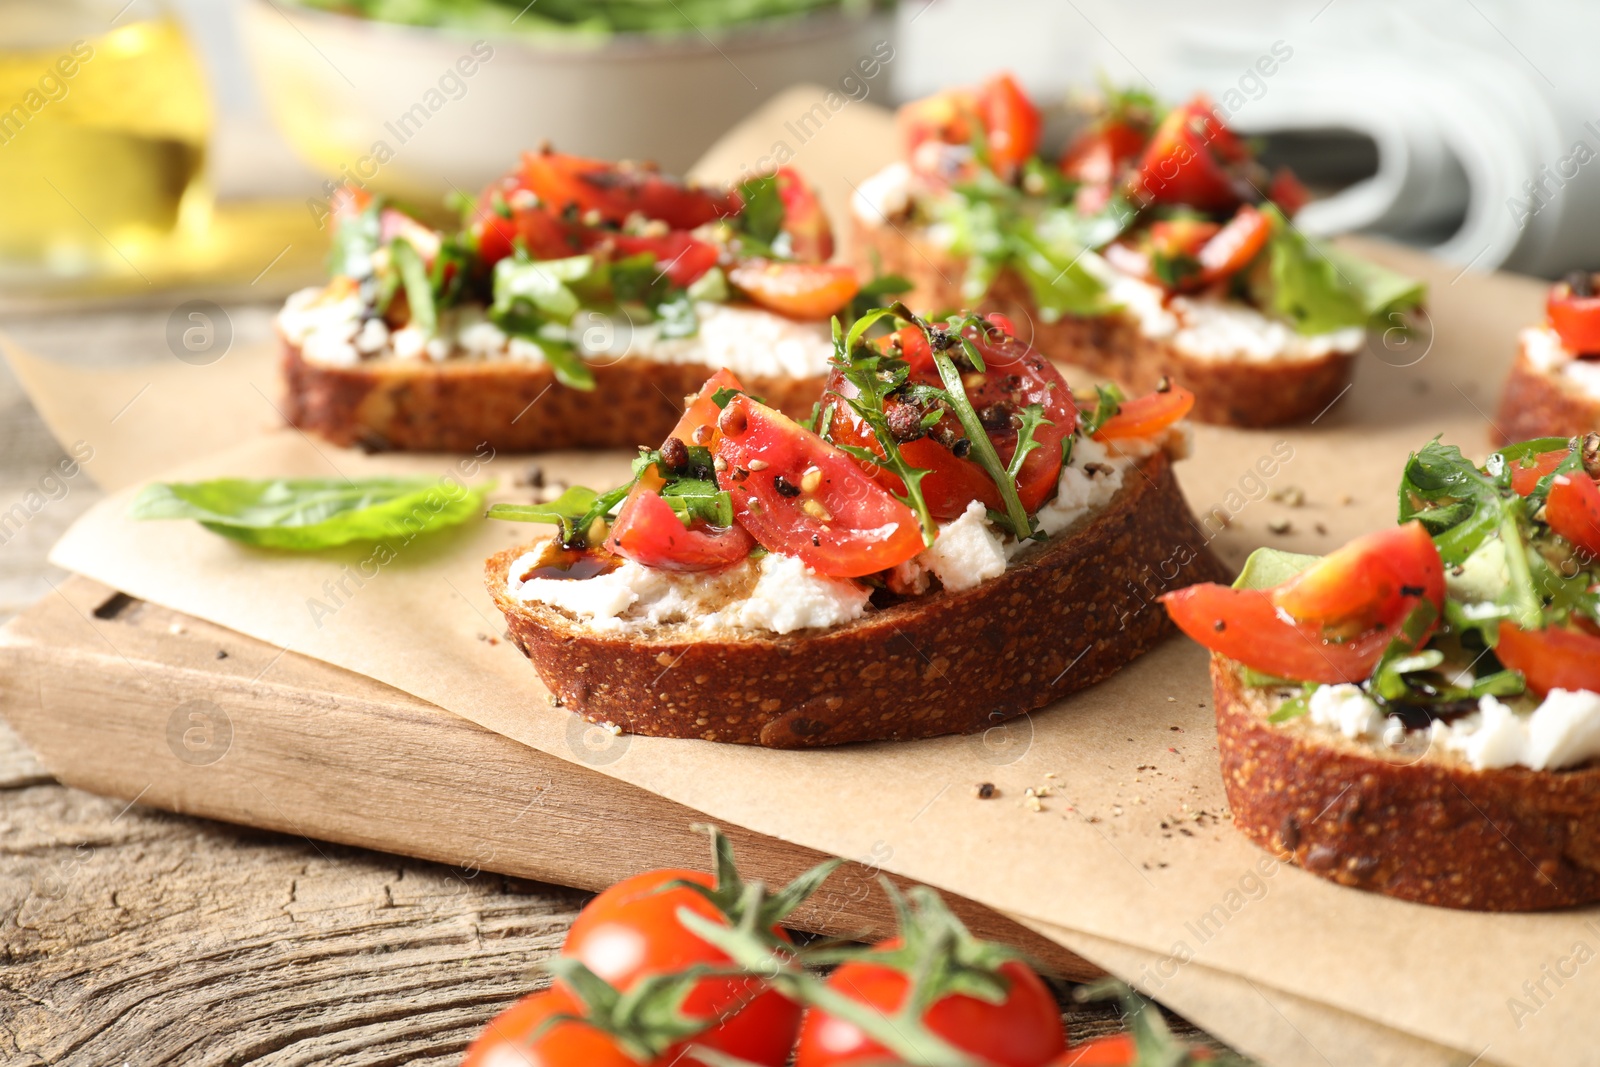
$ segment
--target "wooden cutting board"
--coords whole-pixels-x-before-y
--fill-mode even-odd
[[[581,765],[529,748],[383,684],[74,577],[0,630],[0,712],[63,783],[172,811],[348,844],[592,891],[651,867],[705,867],[708,854],[700,813]],[[869,858],[847,864],[792,920],[798,928],[836,936],[877,937],[892,927],[891,911]],[[1061,977],[1085,980],[1101,973],[1097,967],[992,910],[959,897],[949,902],[975,932],[1020,946]],[[825,858],[818,852],[726,825],[746,876],[778,885]],[[606,759],[605,743],[575,719],[573,743],[594,761]]]

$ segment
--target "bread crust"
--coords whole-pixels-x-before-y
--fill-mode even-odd
[[[508,569],[526,548],[508,549],[486,562],[486,581],[514,639],[564,706],[590,719],[636,733],[788,748],[818,747],[858,741],[918,738],[987,728],[1035,709],[1109,676],[1173,631],[1155,597],[1167,589],[1225,577],[1226,570],[1208,549],[1162,453],[1142,461],[1106,510],[992,580],[960,593],[937,592],[888,607],[822,633],[757,634],[708,641],[669,627],[638,634],[594,633],[555,608],[513,601],[506,593]]]
[[[1260,847],[1319,876],[1347,885],[1423,904],[1484,911],[1533,911],[1600,901],[1600,764],[1549,773],[1516,767],[1480,771],[1450,754],[1392,756],[1306,722],[1277,725],[1265,721],[1278,701],[1243,685],[1237,663],[1214,655],[1211,666],[1222,772],[1235,826]]]
[[[290,424],[342,446],[378,451],[474,452],[485,445],[502,453],[587,448],[632,448],[640,441],[663,441],[681,416],[685,397],[696,393],[717,368],[695,363],[672,364],[628,356],[611,365],[594,365],[595,388],[590,392],[561,386],[548,366],[507,360],[369,361],[350,367],[327,366],[305,359],[298,347],[284,340],[285,417]],[[806,418],[824,386],[825,377],[744,379],[747,389],[793,417]]]
[[[1523,339],[1503,390],[1493,430],[1494,444],[1501,445],[1546,436],[1573,437],[1600,429],[1600,399],[1589,395],[1577,385],[1559,375],[1540,370],[1529,360]]]
[[[1046,356],[1116,380],[1136,392],[1151,392],[1164,377],[1193,391],[1197,401],[1191,416],[1198,421],[1258,429],[1313,419],[1337,399],[1352,378],[1355,353],[1334,353],[1315,359],[1271,362],[1195,359],[1166,341],[1144,337],[1135,319],[1123,314],[1089,317],[1064,316],[1051,324],[1043,321],[1021,276],[1008,269],[996,276],[978,310],[1010,316],[1021,334]],[[927,241],[918,231],[888,226],[870,226],[858,220],[854,221],[857,264],[864,271],[875,266],[884,273],[903,275],[915,285],[904,301],[918,311],[939,312],[968,305],[960,293],[965,271],[964,260]]]

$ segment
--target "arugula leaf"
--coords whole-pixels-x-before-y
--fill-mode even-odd
[[[666,484],[660,491],[662,498],[672,507],[687,529],[697,517],[715,527],[724,528],[732,526],[734,520],[730,493],[720,489],[713,479],[682,478]]]
[[[1278,724],[1302,717],[1309,713],[1309,692],[1314,690],[1316,686],[1308,686],[1306,692],[1283,701],[1278,708],[1267,717],[1267,723]],[[1247,680],[1247,684],[1260,684],[1251,683]]]
[[[1007,476],[1014,482],[1028,453],[1041,446],[1041,442],[1035,439],[1035,432],[1042,425],[1055,425],[1052,421],[1044,418],[1044,408],[1038,404],[1030,404],[1024,408],[1020,415],[1016,450],[1006,469]],[[929,416],[937,422],[937,412],[929,412]]]
[[[544,318],[566,324],[577,312],[582,304],[567,284],[586,279],[595,271],[596,262],[592,256],[583,255],[556,260],[533,260],[518,256],[503,259],[495,265],[493,282],[494,294],[493,310],[500,312],[511,311],[524,303]]]
[[[555,501],[539,504],[519,504],[497,503],[489,509],[486,517],[492,519],[557,525],[562,546],[581,549],[587,542],[587,535],[596,520],[610,515],[613,509],[623,501],[637,479],[636,475],[625,484],[601,494],[585,486],[571,486]]]
[[[1079,420],[1081,431],[1084,436],[1091,436],[1120,411],[1120,407],[1125,398],[1121,389],[1114,382],[1096,385],[1097,400],[1095,409],[1089,413],[1085,413],[1080,410]]]
[[[1404,523],[1416,518],[1433,537],[1446,566],[1460,564],[1498,529],[1503,498],[1500,489],[1453,445],[1445,446],[1437,438],[1409,457],[1399,487],[1399,522]]]
[[[1015,478],[1010,475],[1001,461],[965,390],[960,371],[946,350],[936,343],[931,330],[919,320],[914,320],[928,337],[933,361],[948,394],[947,401],[971,443],[970,455],[989,475],[999,491],[1005,507],[1004,524],[1019,541],[1033,535],[1032,524],[1020,500]],[[985,369],[981,355],[974,344],[962,332],[967,325],[976,325],[981,331],[982,323],[973,315],[947,324],[948,334],[958,339],[969,362],[981,372]],[[911,313],[898,303],[895,307],[906,315]]]
[[[213,532],[255,546],[297,550],[316,550],[350,542],[405,538],[463,523],[479,515],[488,486],[469,488],[435,478],[368,478],[360,479],[220,479],[191,483],[151,483],[134,500],[129,513],[136,519],[194,519]]]
[[[412,325],[430,338],[437,334],[438,318],[433,288],[426,265],[412,244],[404,238],[396,238],[389,246],[390,255],[405,292]]]
[[[835,393],[871,431],[885,453],[881,456],[869,450],[832,441],[834,445],[860,461],[885,468],[899,477],[905,488],[905,495],[894,494],[917,515],[925,545],[932,545],[937,535],[937,526],[921,490],[921,481],[928,472],[906,461],[888,424],[886,404],[890,394],[904,385],[909,377],[909,364],[902,359],[876,353],[862,343],[868,329],[877,322],[895,313],[889,309],[876,309],[858,318],[847,334],[836,317],[832,324],[835,351],[831,362],[857,390],[857,396],[848,397]]]
[[[777,188],[776,175],[767,175],[747,180],[739,185],[738,192],[744,208],[732,221],[737,231],[771,248],[783,232],[782,226],[785,214],[784,207]]]

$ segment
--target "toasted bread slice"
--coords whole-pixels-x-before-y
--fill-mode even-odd
[[[1145,337],[1135,317],[1121,313],[1085,318],[1067,316],[1046,323],[1038,313],[1025,282],[1014,271],[1004,270],[995,278],[978,310],[1008,315],[1024,337],[1049,358],[1116,380],[1136,393],[1153,391],[1164,377],[1191,390],[1197,398],[1191,416],[1199,421],[1250,428],[1268,427],[1313,419],[1336,400],[1352,379],[1355,351],[1332,352],[1320,357],[1263,361],[1246,358],[1195,358],[1166,340]],[[971,304],[961,293],[965,260],[936,245],[915,229],[886,225],[868,225],[856,219],[854,245],[859,265],[906,277],[915,287],[902,299],[915,310],[935,312]]]
[[[1275,725],[1266,720],[1282,703],[1273,692],[1244,686],[1237,663],[1215,655],[1211,663],[1222,770],[1235,826],[1259,846],[1318,875],[1340,883],[1420,903],[1483,911],[1528,911],[1578,905],[1600,900],[1600,764],[1559,771],[1536,771],[1520,767],[1480,770],[1437,745],[1395,751],[1351,739],[1302,718]]]
[[[511,452],[590,448],[632,448],[638,440],[664,440],[681,416],[684,396],[696,393],[717,368],[695,363],[669,363],[628,356],[608,365],[594,364],[595,389],[581,391],[559,384],[549,366],[506,360],[374,360],[345,368],[308,361],[297,347],[286,342],[282,371],[286,386],[285,417],[289,423],[341,446],[379,450],[471,452],[486,444],[497,451]],[[825,381],[824,377],[746,377],[748,390],[795,418],[808,417]]]
[[[1600,429],[1600,399],[1560,371],[1559,367],[1543,369],[1530,356],[1530,344],[1534,343],[1536,331],[1528,330],[1520,336],[1518,352],[1503,390],[1494,426],[1495,444],[1500,445],[1547,436],[1569,437],[1580,436]]]
[[[834,628],[778,635],[731,632],[709,636],[682,623],[623,633],[595,631],[561,610],[508,597],[508,570],[526,547],[506,550],[487,561],[485,582],[508,621],[510,635],[564,705],[588,719],[644,734],[793,748],[872,740],[916,738],[978,730],[1025,713],[1109,676],[1173,631],[1154,597],[1169,588],[1217,579],[1226,572],[1205,544],[1163,454],[1142,460],[1106,508],[1014,562],[1002,575],[963,592],[940,591],[904,600]]]

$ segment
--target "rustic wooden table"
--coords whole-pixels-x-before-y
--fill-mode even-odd
[[[0,721],[0,1063],[21,1067],[49,1064],[110,1065],[453,1064],[490,1015],[545,981],[534,968],[555,951],[586,896],[574,890],[175,815],[70,789],[56,782]],[[45,563],[50,544],[99,494],[82,480],[0,545],[0,623],[51,590],[65,576]],[[63,455],[4,364],[0,361],[0,513],[22,498]],[[122,336],[158,337],[161,314],[7,318],[2,327],[34,349],[71,348],[75,358],[108,362],[124,358]],[[1076,1039],[1121,1028],[1111,1006],[1073,1007],[1069,1027]],[[259,331],[267,313],[259,307],[234,314],[236,325]]]

